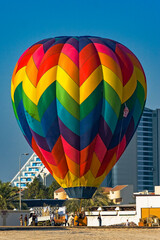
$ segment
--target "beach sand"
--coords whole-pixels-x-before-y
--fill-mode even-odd
[[[73,240],[82,240],[95,239],[100,240],[98,239],[121,240],[144,240],[142,239],[149,240],[159,240],[160,238],[160,228],[143,229],[141,228],[87,228],[65,228],[63,229],[39,230],[21,230],[15,231],[17,230],[5,231],[0,231],[0,239],[5,240],[33,240],[31,239],[38,240],[50,240],[54,239]]]

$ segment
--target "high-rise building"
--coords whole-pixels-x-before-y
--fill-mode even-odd
[[[154,186],[160,184],[160,157],[159,159],[160,153],[160,109],[152,110],[148,108],[145,108],[138,127],[136,132],[133,137],[126,150],[120,159],[109,174],[105,181],[104,181],[103,185],[107,185],[113,187],[116,185],[133,184],[134,188],[134,191],[144,191],[142,190],[154,191]]]
[[[149,191],[154,191],[154,171],[153,164],[154,166],[153,150],[154,152],[153,143],[153,115],[154,111],[149,109],[145,108],[144,112],[138,127],[137,134],[137,190],[138,192],[142,191],[146,189]]]
[[[49,172],[42,163],[38,156],[34,153],[32,155],[22,167],[11,181],[11,183],[13,186],[20,187],[23,189],[27,188],[27,184],[29,184],[33,181],[35,177],[41,179],[44,185],[48,186],[52,183],[53,179],[52,175]]]

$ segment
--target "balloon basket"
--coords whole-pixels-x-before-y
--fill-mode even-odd
[[[64,188],[65,191],[69,197],[69,198],[84,199],[88,199],[92,198],[93,195],[97,189],[96,187],[74,187],[72,188]]]

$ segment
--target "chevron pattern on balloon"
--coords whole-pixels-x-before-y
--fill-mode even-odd
[[[14,112],[19,125],[27,141],[48,169],[53,176],[61,185],[64,189],[82,187],[98,187],[116,163],[124,151],[131,139],[138,125],[145,104],[147,91],[145,75],[142,66],[134,54],[127,48],[118,42],[105,38],[81,36],[83,37],[57,37],[43,40],[31,46],[22,54],[15,67],[12,78],[11,85],[11,95]]]

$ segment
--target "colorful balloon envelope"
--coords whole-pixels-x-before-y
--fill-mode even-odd
[[[11,85],[11,94],[14,112],[20,127],[26,139],[32,148],[55,179],[65,190],[70,197],[75,198],[91,198],[96,189],[100,185],[122,154],[130,141],[138,125],[144,106],[146,99],[146,82],[144,72],[140,63],[134,54],[127,48],[121,44],[115,41],[103,38],[81,36],[83,37],[57,37],[43,40],[31,46],[22,54],[15,67],[13,74]]]

